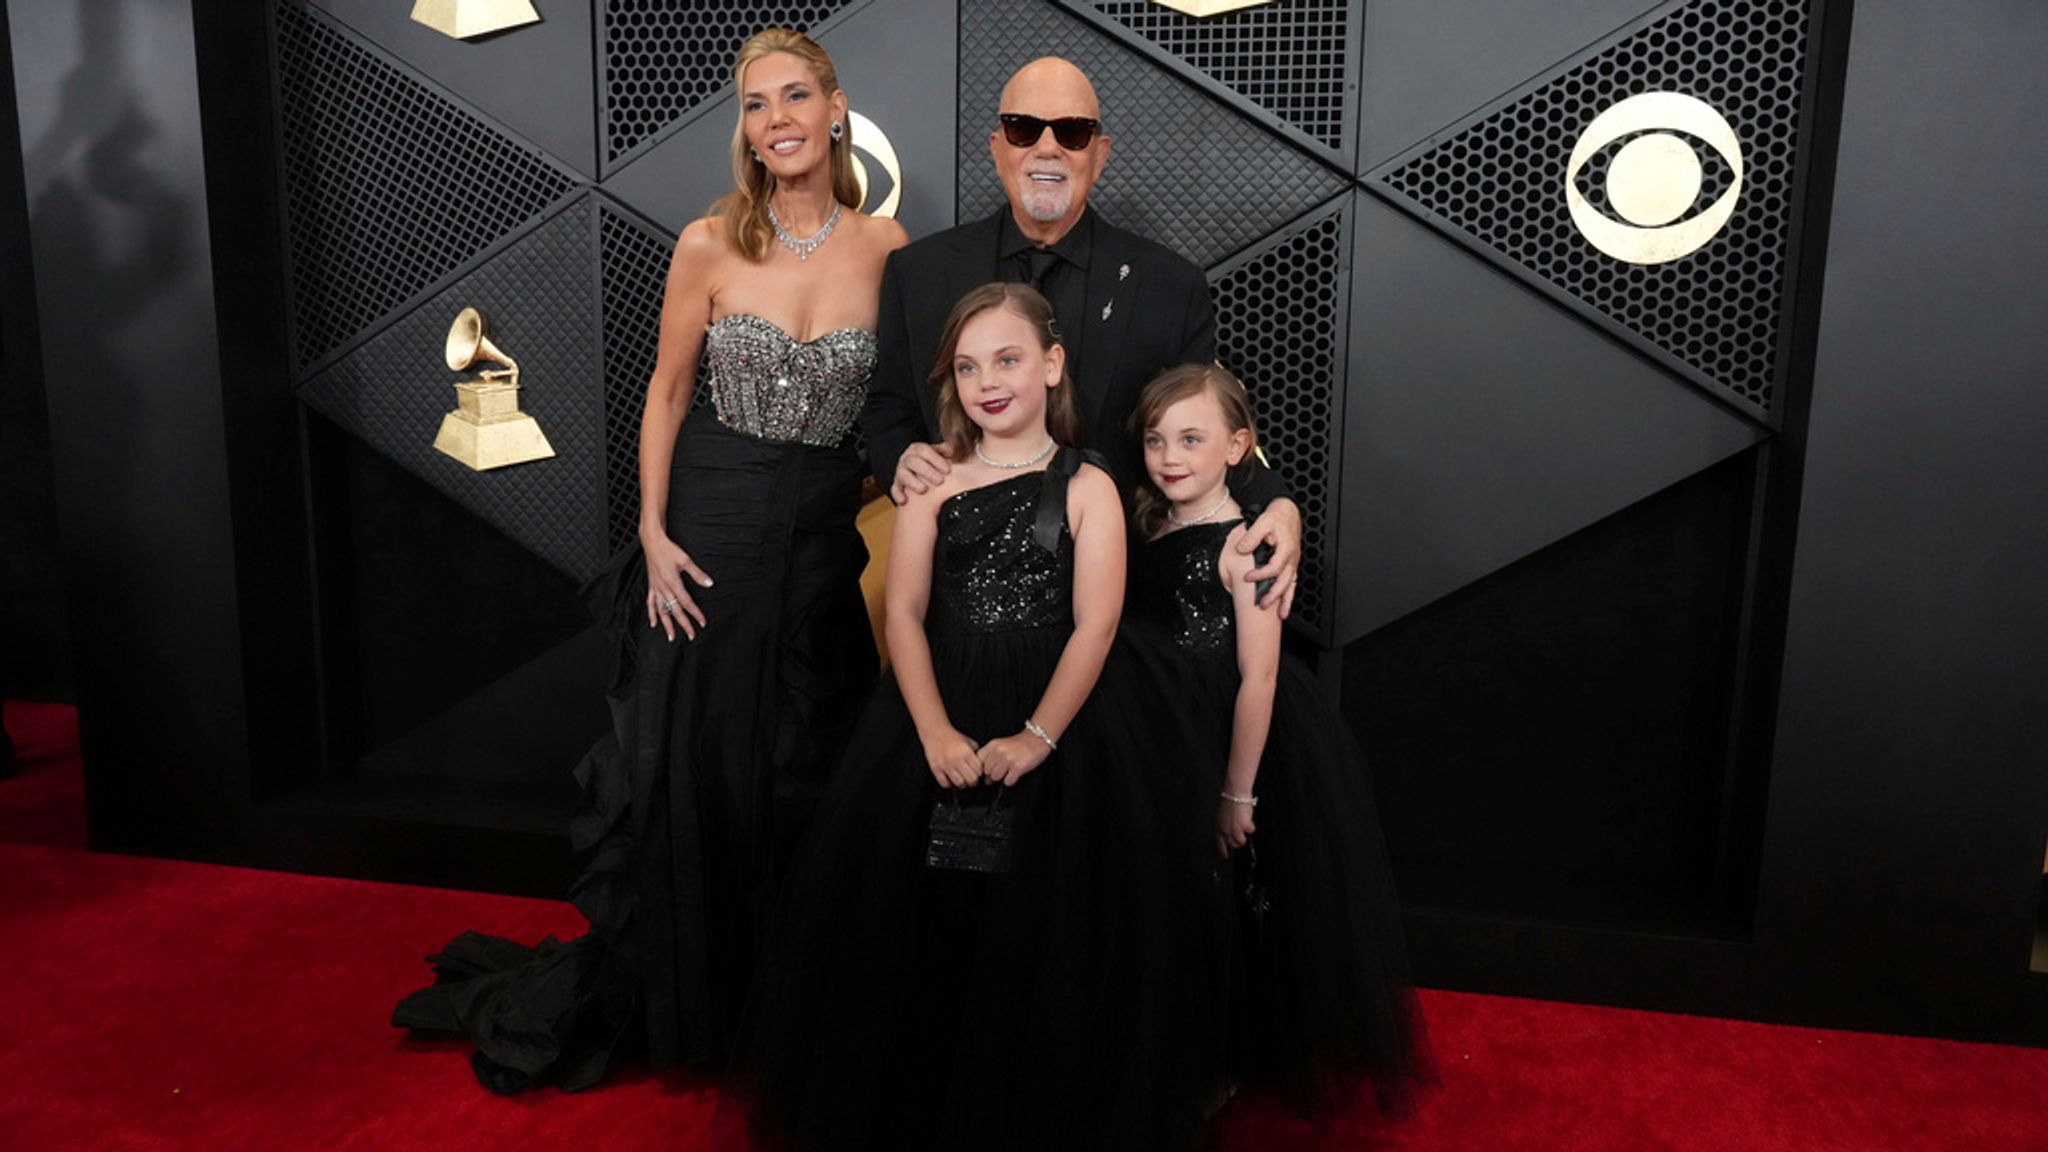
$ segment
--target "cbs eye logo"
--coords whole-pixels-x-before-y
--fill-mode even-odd
[[[875,161],[889,177],[889,183],[881,203],[870,211],[873,216],[894,217],[902,197],[902,173],[899,158],[891,142],[874,121],[858,112],[848,109],[848,120],[853,142],[854,167],[864,207],[874,191],[867,160]]]
[[[1729,121],[1704,101],[1674,92],[1651,92],[1625,99],[1598,115],[1584,130],[1569,156],[1564,180],[1566,203],[1575,226],[1596,249],[1618,260],[1643,265],[1667,263],[1699,251],[1730,222],[1742,190],[1743,160],[1740,143]],[[1704,171],[1694,139],[1715,150],[1733,173],[1727,188],[1700,212],[1687,217],[1703,191]],[[1609,162],[1604,190],[1612,215],[1593,205],[1578,187],[1578,178],[1594,155],[1626,138]]]

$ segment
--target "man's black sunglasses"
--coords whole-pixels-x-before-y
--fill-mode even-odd
[[[1032,147],[1038,142],[1046,128],[1050,127],[1059,146],[1067,151],[1079,151],[1089,146],[1100,129],[1099,120],[1087,117],[1065,117],[1048,120],[1026,114],[1004,113],[999,116],[1005,138],[1011,146],[1022,148]]]

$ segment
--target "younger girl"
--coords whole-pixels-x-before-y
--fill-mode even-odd
[[[1184,656],[1184,699],[1175,712],[1215,750],[1228,749],[1220,774],[1212,751],[1207,786],[1215,795],[1213,844],[1223,858],[1237,853],[1242,935],[1232,994],[1231,1058],[1238,1075],[1305,1092],[1310,1104],[1340,1103],[1349,1079],[1363,1073],[1380,1089],[1382,1106],[1394,1106],[1426,1060],[1407,969],[1400,918],[1363,757],[1306,667],[1282,657],[1278,614],[1257,607],[1258,588],[1243,577],[1258,561],[1234,548],[1246,527],[1229,487],[1230,472],[1254,450],[1256,435],[1244,385],[1218,366],[1186,365],[1168,370],[1146,387],[1134,411],[1148,480],[1136,496],[1135,615],[1141,626],[1165,632]]]
[[[887,637],[893,668],[863,714],[792,875],[743,1025],[741,1069],[764,1133],[804,1148],[1147,1148],[1196,1117],[1195,1071],[1151,1055],[1185,1020],[1190,1002],[1154,975],[1174,970],[1178,916],[1193,906],[1193,871],[1170,861],[1161,803],[1144,774],[1154,755],[1185,764],[1160,718],[1165,699],[1109,658],[1124,598],[1125,522],[1114,482],[1075,451],[1076,409],[1046,300],[1026,286],[990,283],[956,305],[934,364],[940,422],[955,464],[942,484],[899,508],[887,562]],[[959,856],[941,826],[964,821],[1003,854]]]

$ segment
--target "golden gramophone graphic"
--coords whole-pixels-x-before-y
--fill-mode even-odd
[[[457,381],[458,407],[445,416],[434,446],[477,472],[555,456],[554,451],[534,419],[519,410],[519,366],[488,339],[486,320],[476,307],[467,307],[458,314],[446,338],[445,357],[449,368],[461,373],[480,360],[504,366],[481,372],[477,378]]]

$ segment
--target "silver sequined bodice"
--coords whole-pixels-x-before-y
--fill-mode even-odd
[[[702,360],[701,383],[708,391],[720,422],[730,428],[759,438],[824,446],[837,445],[851,430],[864,405],[867,385],[876,364],[877,346],[873,334],[858,328],[841,328],[800,342],[771,322],[743,312],[723,317],[707,327]]]

